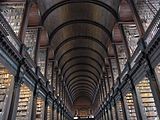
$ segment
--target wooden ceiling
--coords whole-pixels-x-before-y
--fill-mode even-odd
[[[29,15],[28,23],[28,27],[41,27],[40,44],[41,48],[49,48],[49,59],[58,61],[58,66],[61,71],[61,76],[63,76],[65,82],[68,87],[70,94],[75,101],[79,96],[86,97],[86,96],[91,100],[93,100],[97,86],[101,83],[102,75],[107,70],[103,70],[103,68],[109,67],[110,62],[104,59],[112,58],[117,59],[116,55],[115,50],[116,45],[124,45],[123,41],[123,37],[120,30],[119,25],[126,24],[134,23],[132,13],[130,8],[126,0],[101,0],[97,1],[93,0],[37,0],[32,6]],[[22,0],[4,0],[4,2],[25,2]]]
[[[110,66],[108,61],[104,64],[105,58],[112,58],[116,59],[116,55],[114,50],[114,46],[119,45],[123,45],[123,38],[120,30],[118,25],[134,23],[131,10],[126,0],[122,0],[108,1],[100,0],[99,2],[91,0],[78,0],[74,1],[70,0],[69,1],[55,0],[49,0],[45,1],[37,0],[38,6],[34,5],[30,14],[29,23],[30,26],[35,26],[37,25],[45,27],[41,37],[41,46],[51,48],[49,55],[49,59],[58,61],[58,66],[61,71],[61,75],[64,79],[69,90],[70,94],[74,100],[77,98],[87,96],[91,101],[93,98],[95,93],[94,93],[100,83],[101,75],[103,72],[102,68],[105,66]],[[49,38],[50,42],[46,39]],[[41,14],[41,19],[39,18]]]

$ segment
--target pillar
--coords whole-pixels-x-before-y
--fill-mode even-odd
[[[23,42],[25,38],[25,35],[28,24],[29,15],[32,4],[32,1],[30,0],[26,0],[24,12],[23,17],[21,24],[21,25],[18,37],[19,37],[19,39]]]

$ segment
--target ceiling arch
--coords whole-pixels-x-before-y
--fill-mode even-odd
[[[72,80],[74,77],[75,76],[79,75],[83,73],[85,75],[90,75],[90,77],[92,77],[94,81],[94,82],[98,84],[98,82],[99,80],[97,75],[96,75],[92,72],[90,70],[80,69],[81,70],[74,71],[67,76],[66,76],[65,80],[67,83],[68,80]]]
[[[62,74],[65,75],[67,71],[68,73],[69,69],[71,69],[78,66],[86,66],[90,67],[90,68],[95,70],[98,74],[100,77],[100,73],[98,69],[94,66],[90,64],[86,63],[76,63],[78,64],[74,64],[67,68],[66,70],[62,71]]]
[[[94,88],[96,87],[96,84],[94,84],[91,82],[85,79],[80,79],[82,78],[77,79],[77,80],[72,82],[70,86],[68,88],[69,91],[72,87],[78,86],[78,84],[82,83],[87,84]]]
[[[91,101],[96,95],[93,93],[97,90],[96,86],[100,85],[104,75],[103,75],[106,70],[106,66],[109,66],[110,70],[106,72],[111,72],[112,70],[111,62],[110,58],[117,58],[116,48],[112,36],[112,30],[115,24],[119,18],[117,14],[119,4],[119,0],[110,1],[100,0],[66,0],[52,1],[49,5],[43,6],[43,10],[40,11],[45,14],[43,14],[41,24],[47,27],[49,37],[49,41],[47,47],[52,49],[54,53],[52,60],[56,61],[55,66],[58,71],[58,75],[62,78],[64,82],[64,86],[69,90],[69,96],[75,100],[79,96],[83,96],[83,94],[90,97]],[[110,22],[110,18],[112,19]]]
[[[94,88],[91,86],[90,85],[90,84],[81,83],[80,85],[72,87],[73,88],[70,88],[69,92],[71,93],[75,91],[75,89],[80,88],[81,89],[85,89],[83,88],[87,89],[86,88],[90,89],[91,92],[94,92]]]
[[[69,25],[75,24],[73,25],[78,24],[89,24],[97,27],[104,31],[108,36],[110,41],[111,39],[112,41],[112,34],[111,33],[106,27],[99,23],[95,21],[84,19],[77,19],[73,20],[70,20],[63,23],[54,29],[51,33],[49,37],[49,44],[51,44],[51,42],[57,32],[63,28]]]
[[[82,59],[90,59],[88,60],[92,61],[96,63],[95,66],[100,68],[102,71],[102,66],[100,62],[94,58],[93,58],[90,56],[76,56],[71,58],[70,58],[66,61],[64,61],[66,62],[62,64],[64,65],[60,68],[63,70],[66,65],[73,61],[78,60],[82,60],[83,61]],[[81,62],[82,61],[80,61],[80,62]]]
[[[101,60],[101,62],[102,60],[104,64],[105,63],[104,58],[101,54],[102,53],[100,53],[94,49],[87,47],[77,47],[70,49],[66,51],[61,55],[60,56],[60,57],[56,59],[58,62],[58,66],[59,64],[62,60],[64,56],[73,51],[75,52],[77,50],[81,50],[82,51],[86,50],[92,52],[93,52],[98,55]],[[72,57],[74,57],[73,55]]]
[[[80,91],[84,91],[85,94],[85,92],[88,93],[86,92],[90,93],[91,97],[92,96],[94,95],[94,91],[93,91],[89,88],[87,87],[79,86],[75,88],[71,91],[70,95],[71,94],[73,97],[75,93],[79,93]]]
[[[88,75],[83,75],[85,74],[81,75],[77,75],[75,76],[71,79],[69,80],[71,81],[67,81],[66,84],[68,86],[76,79],[82,77],[87,78],[87,80],[91,82],[91,81],[95,83],[97,83],[93,81],[96,81],[91,77]]]
[[[111,7],[107,4],[106,4],[103,2],[96,0],[98,1],[92,0],[80,0],[76,1],[70,0],[65,0],[63,1],[62,1],[56,4],[51,7],[43,14],[42,19],[42,24],[44,24],[45,20],[49,14],[58,8],[68,4],[84,3],[89,3],[94,4],[100,6],[104,8],[108,11],[114,16],[116,20],[118,20],[118,16],[116,11]]]
[[[92,41],[96,43],[101,46],[104,50],[106,53],[107,50],[105,49],[107,49],[103,43],[102,43],[97,39],[91,36],[84,36],[81,35],[77,36],[73,36],[68,38],[64,40],[62,41],[64,42],[62,42],[56,47],[54,53],[55,51],[55,57],[57,53],[60,48],[61,48],[67,43],[72,41],[76,41],[78,39],[85,40],[89,41],[87,40]]]

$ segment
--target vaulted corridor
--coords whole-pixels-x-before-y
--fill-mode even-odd
[[[160,120],[160,28],[160,0],[0,0],[0,120],[91,120]]]

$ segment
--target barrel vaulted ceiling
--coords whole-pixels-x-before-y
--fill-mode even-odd
[[[40,25],[43,25],[48,35],[49,40],[45,41],[41,39],[41,47],[48,46],[46,47],[54,51],[54,54],[49,54],[48,59],[56,61],[56,65],[60,71],[61,78],[64,82],[73,101],[80,97],[88,97],[93,103],[94,97],[95,99],[97,89],[99,89],[99,86],[105,78],[105,74],[109,75],[112,73],[111,68],[111,60],[108,58],[113,58],[116,60],[118,72],[120,72],[120,68],[118,64],[118,58],[116,48],[116,44],[123,44],[119,29],[117,23],[120,21],[128,20],[127,21],[133,20],[130,16],[130,11],[126,6],[126,2],[119,0],[37,0],[39,11],[41,15],[41,20]],[[119,16],[119,12],[123,11],[125,7],[128,12],[125,12]],[[34,20],[30,20],[28,21],[34,24]],[[33,19],[34,15],[30,17]]]

